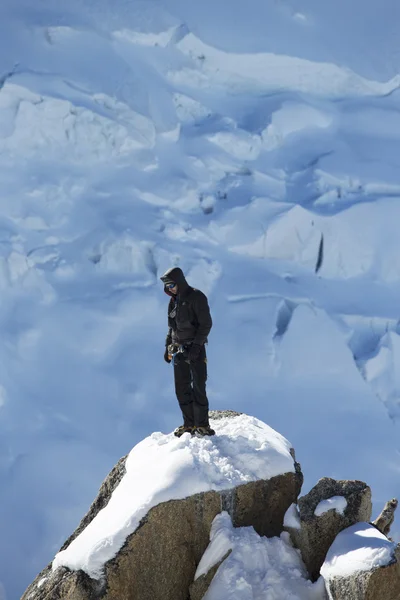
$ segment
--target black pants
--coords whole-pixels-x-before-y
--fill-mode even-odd
[[[174,374],[176,395],[182,412],[184,425],[189,427],[194,426],[209,426],[208,413],[209,405],[206,393],[207,368],[206,357],[206,352],[203,346],[198,359],[194,362],[189,363],[184,360],[184,356],[181,354],[176,355],[174,362]]]

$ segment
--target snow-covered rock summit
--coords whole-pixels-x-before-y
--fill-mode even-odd
[[[229,511],[234,526],[252,526],[261,535],[273,536],[281,533],[285,511],[297,499],[303,478],[289,441],[260,420],[243,414],[227,411],[210,414],[217,435],[212,438],[197,438],[186,434],[179,439],[172,434],[154,433],[134,447],[126,459],[119,463],[102,486],[99,496],[75,533],[56,556],[54,560],[28,589],[23,597],[33,600],[68,597],[94,599],[101,589],[102,598],[146,599],[169,598],[186,600],[196,568],[207,546],[212,520],[223,510]]]
[[[94,578],[100,578],[105,563],[114,557],[130,534],[134,532],[150,509],[161,503],[213,490],[221,491],[262,479],[266,480],[285,473],[295,472],[289,443],[279,434],[257,419],[243,415],[234,418],[224,418],[217,421],[215,438],[199,438],[186,434],[180,438],[158,432],[151,435],[133,448],[126,461],[126,473],[106,506],[66,550],[58,554],[53,563],[53,570],[62,565],[76,571],[81,569]]]

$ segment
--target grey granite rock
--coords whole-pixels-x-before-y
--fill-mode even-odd
[[[368,522],[371,517],[371,490],[364,482],[358,481],[336,480],[329,478],[322,478],[309,493],[298,500],[298,505],[300,521],[300,529],[285,527],[290,534],[295,546],[300,549],[304,562],[312,580],[318,579],[320,570],[329,549],[338,533],[344,529],[358,522]],[[320,516],[315,515],[315,510],[319,503],[335,496],[343,496],[346,500],[347,504],[343,515],[332,508]]]
[[[336,577],[326,582],[326,586],[330,600],[399,600],[400,596],[400,546],[397,546],[392,562],[389,565],[365,571],[360,571],[352,575],[345,577]]]
[[[230,554],[231,554],[232,550],[229,550],[221,560],[219,561],[206,573],[197,578],[190,586],[190,600],[202,600],[208,590],[212,580],[221,565]]]

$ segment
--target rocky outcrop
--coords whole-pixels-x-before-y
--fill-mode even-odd
[[[317,580],[321,572],[323,576],[316,585],[325,583],[330,600],[394,600],[400,598],[400,549],[377,530],[381,524],[385,533],[392,522],[397,501],[388,502],[374,526],[368,523],[371,517],[371,491],[362,481],[338,481],[325,477],[305,496],[297,500],[303,480],[301,469],[287,441],[282,437],[284,450],[276,449],[261,460],[258,453],[254,464],[269,465],[258,477],[263,477],[242,485],[243,478],[236,479],[227,489],[214,488],[179,499],[164,500],[145,509],[133,528],[121,539],[126,541],[105,564],[102,579],[92,579],[82,570],[72,571],[62,566],[53,571],[51,564],[41,573],[22,596],[23,600],[200,600],[205,596],[214,576],[232,551],[219,546],[218,563],[210,562],[206,573],[199,567],[200,576],[194,581],[196,570],[209,544],[211,526],[216,516],[226,510],[229,527],[252,527],[261,536],[273,537],[281,534],[285,517],[285,527],[300,552],[311,579]],[[224,448],[234,448],[234,456],[240,456],[239,465],[266,446],[262,437],[260,446],[254,446],[254,432],[269,428],[255,419],[232,411],[213,412],[209,416],[215,421],[220,420],[221,443],[217,445],[206,439],[199,444],[189,436],[187,442],[179,440],[181,450],[195,447],[202,452],[219,452]],[[61,548],[73,554],[81,539],[74,541],[105,507],[113,509],[112,495],[126,473],[124,456],[103,483],[96,499],[76,530]],[[338,557],[346,564],[349,545],[341,543],[340,538],[351,536],[351,540],[361,540],[362,552],[365,552],[365,537],[358,533],[366,528],[372,541],[370,545],[372,559],[364,561],[352,571],[334,568]],[[161,438],[161,458],[165,456],[164,444],[169,444],[175,454],[178,448],[161,434],[153,434]],[[217,483],[221,480],[225,482],[227,454],[218,454],[223,467]],[[240,419],[253,429],[247,447]],[[269,456],[276,460],[286,457],[277,470],[271,472]],[[100,543],[109,544],[111,539],[104,537]],[[231,427],[235,434],[231,439],[227,433]],[[212,454],[207,454],[206,473]],[[196,462],[192,466],[197,469],[200,463]],[[127,478],[130,472],[128,461]],[[234,470],[234,463],[228,467]]]
[[[383,509],[379,515],[371,524],[375,527],[382,533],[386,536],[389,536],[391,526],[394,520],[395,514],[398,505],[398,501],[395,497],[386,503]]]
[[[400,552],[398,549],[394,563],[367,571],[360,571],[347,577],[336,577],[326,582],[326,588],[328,592],[330,600],[399,600],[400,596]]]
[[[209,418],[213,420],[219,420],[225,418],[233,418],[237,416],[239,416],[244,413],[241,413],[236,411],[230,410],[220,410],[216,411],[209,411]]]
[[[369,571],[360,572],[347,578],[336,578],[330,581],[326,586],[330,600],[398,600],[400,597],[400,574],[399,563],[394,564]]]
[[[398,600],[400,596],[400,546],[390,541],[373,527],[367,523],[360,523],[340,533],[328,553],[326,561],[321,570],[330,600]]]
[[[187,600],[197,566],[208,544],[211,525],[216,515],[223,510],[229,512],[235,527],[252,525],[260,535],[269,536],[279,535],[283,527],[283,518],[288,507],[297,500],[303,480],[299,465],[295,465],[297,470],[263,480],[254,481],[225,491],[209,491],[193,495],[183,499],[163,502],[150,509],[136,530],[127,538],[123,547],[114,558],[105,564],[103,580],[94,580],[80,570],[72,572],[62,566],[53,572],[50,565],[42,572],[24,594],[21,600]],[[101,497],[97,498],[78,529],[64,545],[63,550],[93,518],[106,503],[124,472],[123,458],[101,487]],[[235,418],[235,412],[223,417]]]
[[[321,567],[329,549],[339,532],[356,523],[370,520],[372,507],[371,502],[371,489],[362,481],[340,481],[329,478],[322,478],[309,493],[298,500],[299,522],[299,527],[284,527],[289,532],[295,546],[300,549],[303,560],[312,580],[316,581],[319,576]],[[342,514],[334,508],[329,509],[329,504],[326,511],[319,515],[314,513],[322,501],[341,497],[345,499],[345,507]]]
[[[27,590],[22,600],[58,600],[70,598],[74,600],[120,600],[187,600],[189,587],[193,580],[196,568],[209,542],[210,527],[215,516],[222,510],[229,510],[235,527],[253,525],[260,535],[275,536],[282,530],[285,511],[296,498],[300,490],[301,480],[298,474],[290,473],[267,480],[250,483],[226,492],[207,492],[184,499],[163,503],[151,509],[139,528],[128,539],[116,558],[106,564],[104,582],[94,581],[82,572],[70,572],[62,567],[53,573],[50,566],[43,572]]]

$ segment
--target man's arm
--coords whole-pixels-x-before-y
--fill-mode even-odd
[[[171,297],[168,306],[168,330],[165,342],[167,346],[172,343],[172,330],[176,328],[175,321],[176,308],[175,307],[175,301]],[[170,315],[173,314],[173,316]]]
[[[194,311],[198,322],[198,326],[195,338],[192,343],[202,346],[206,341],[208,335],[212,327],[212,320],[208,303],[207,297],[200,291],[196,293],[195,300],[193,304]]]

